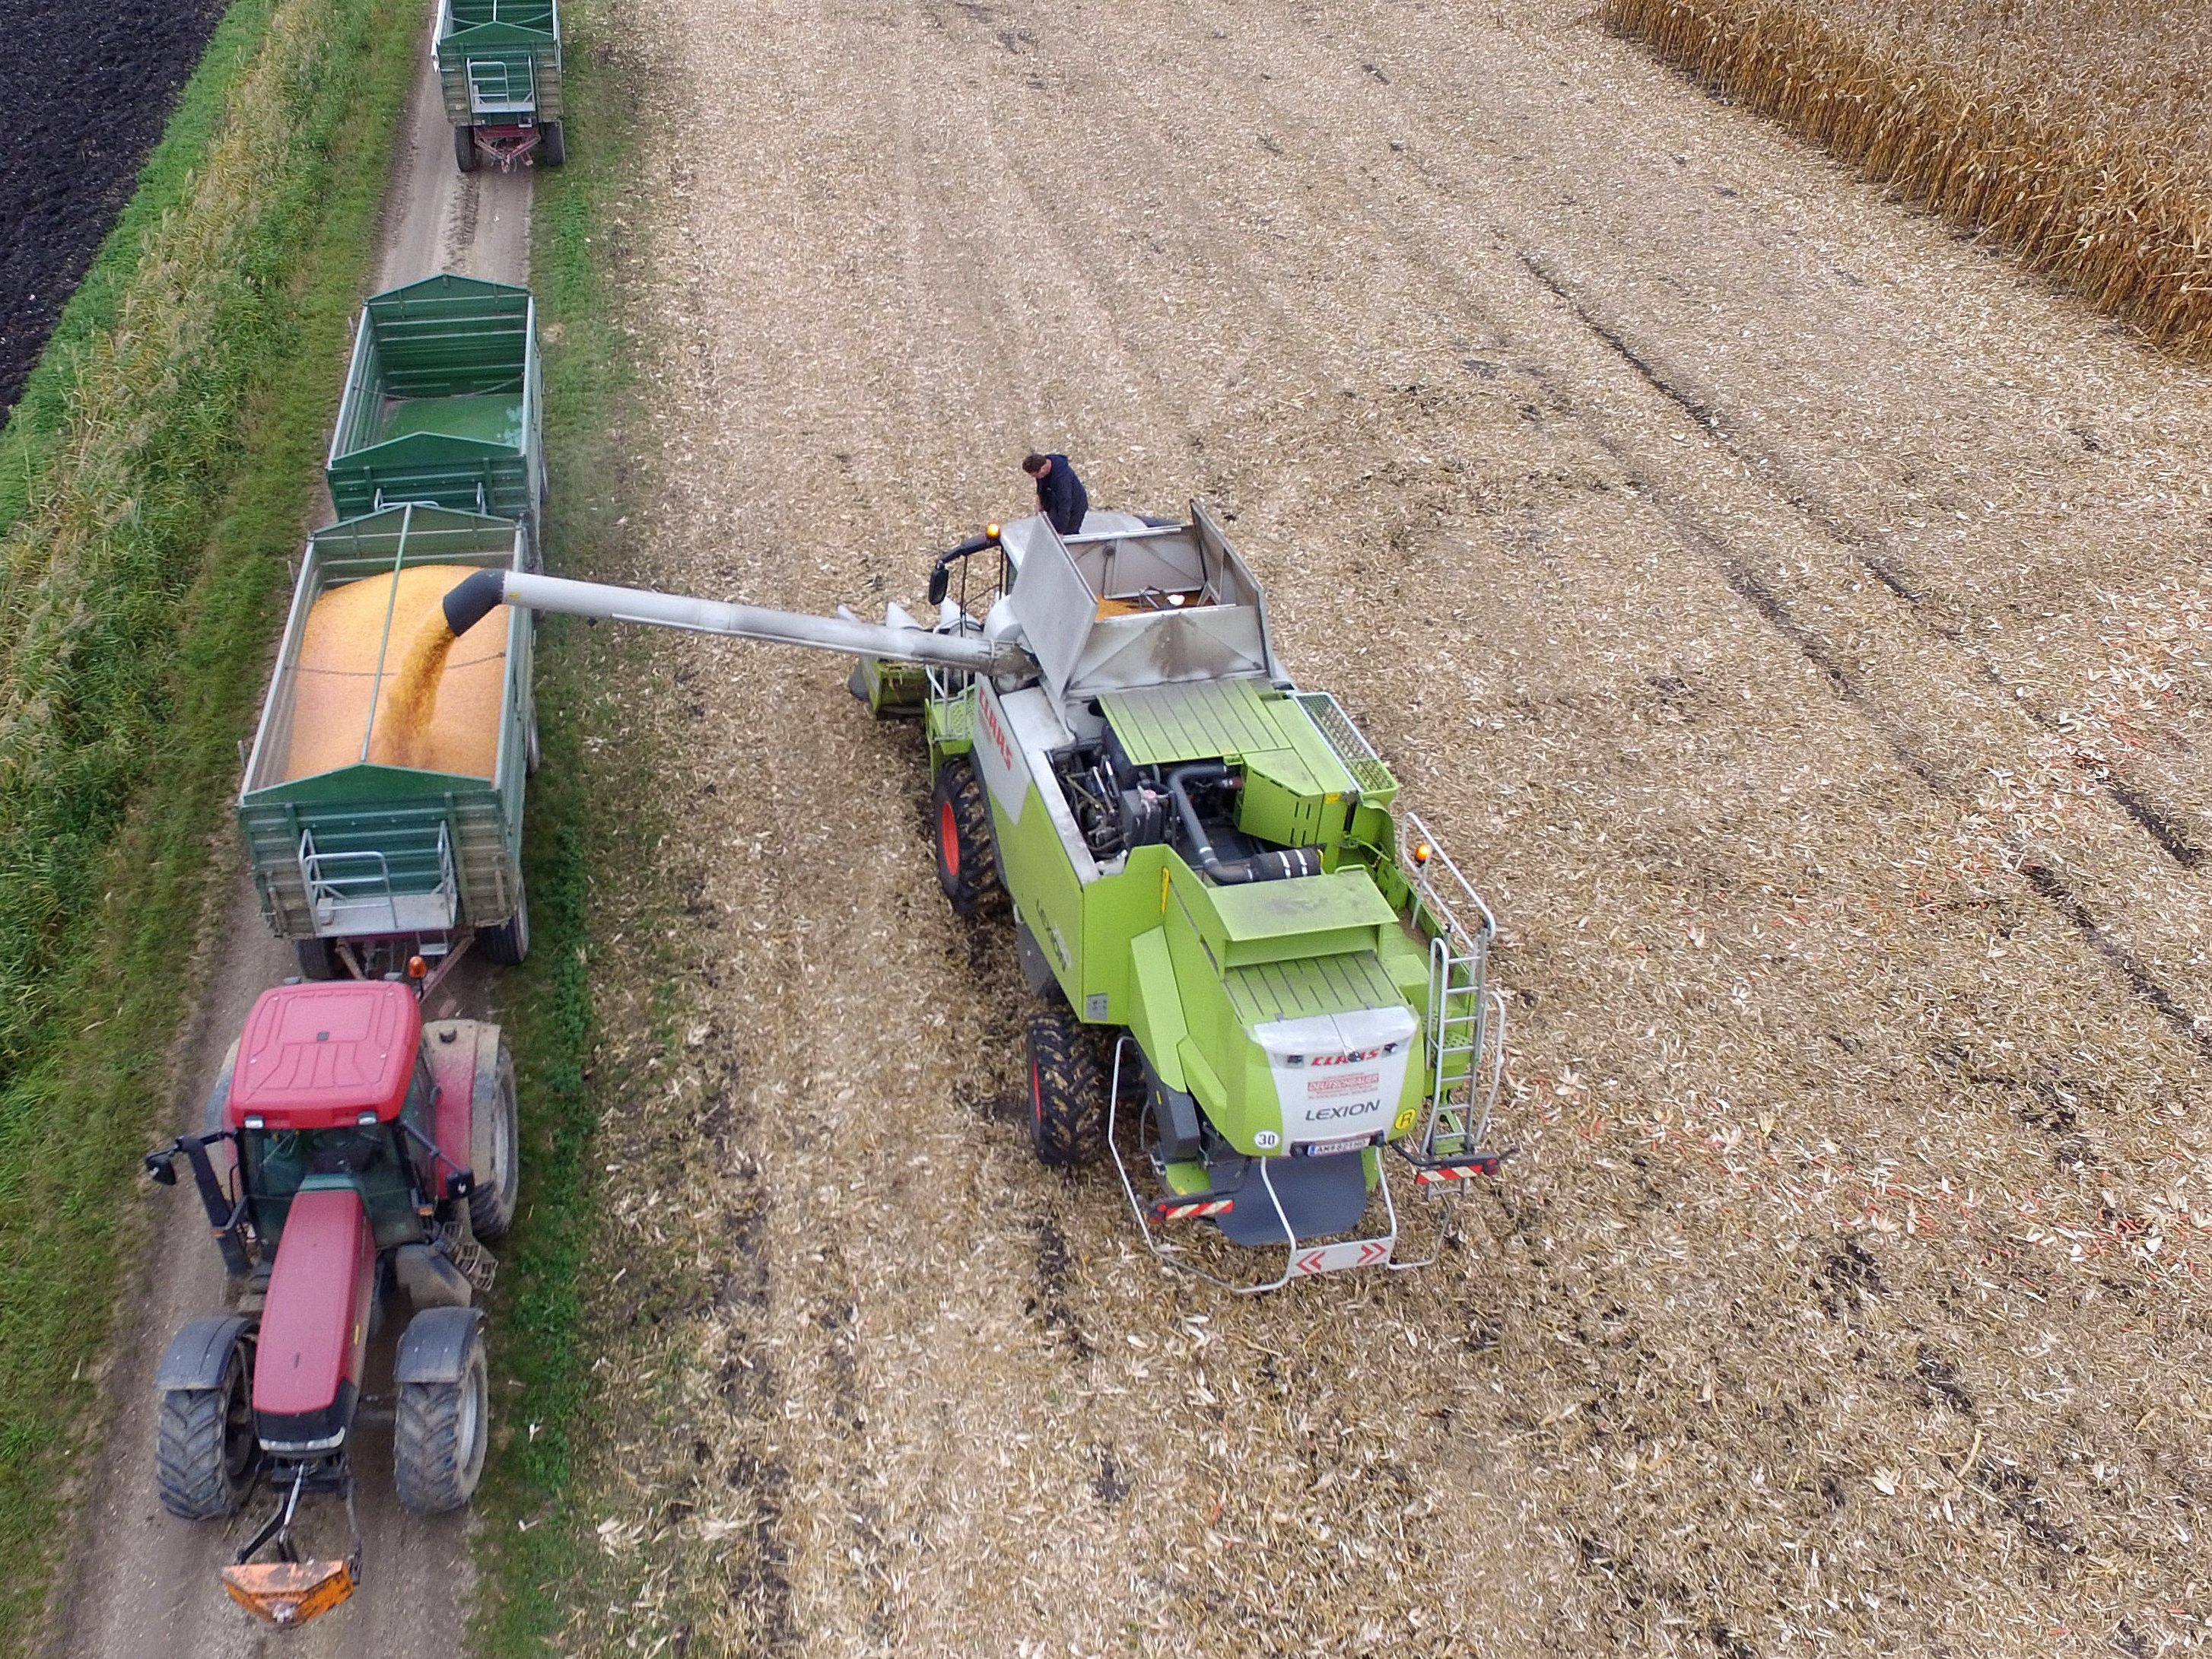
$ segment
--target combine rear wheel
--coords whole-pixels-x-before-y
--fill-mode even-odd
[[[1031,1018],[1027,1030],[1031,1100],[1030,1131],[1033,1147],[1039,1160],[1048,1167],[1067,1168],[1091,1161],[1103,1151],[1106,1085],[1087,1030],[1065,1005],[1057,1005]]]
[[[395,1427],[395,1485],[402,1505],[415,1513],[441,1513],[465,1506],[478,1485],[484,1461],[488,1426],[488,1365],[481,1331],[470,1335],[458,1378],[449,1381],[400,1382]]]
[[[244,1503],[252,1485],[259,1449],[252,1413],[247,1346],[241,1341],[232,1347],[221,1382],[212,1389],[169,1389],[161,1394],[157,1431],[156,1478],[161,1502],[170,1514],[186,1520],[216,1519],[234,1514]]]
[[[988,797],[970,761],[963,756],[948,759],[939,769],[933,794],[932,819],[935,834],[938,873],[940,884],[952,908],[959,915],[974,914],[1002,890],[994,843],[992,837]]]

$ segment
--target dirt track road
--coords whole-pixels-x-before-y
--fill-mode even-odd
[[[112,1450],[95,1474],[46,1651],[56,1659],[139,1659],[183,1654],[214,1659],[282,1650],[287,1656],[448,1659],[469,1611],[467,1517],[406,1517],[392,1494],[389,1420],[368,1422],[356,1453],[366,1584],[350,1605],[296,1635],[278,1638],[241,1613],[222,1592],[218,1571],[267,1515],[260,1495],[229,1528],[179,1522],[161,1510],[154,1486],[154,1373],[170,1336],[189,1319],[221,1309],[222,1272],[188,1183],[155,1195],[155,1234],[137,1280],[125,1290],[118,1349],[107,1384],[114,1401]],[[527,280],[529,175],[459,174],[434,82],[426,72],[412,98],[387,189],[379,288],[446,270],[501,280]],[[296,969],[290,951],[270,938],[240,869],[200,956],[204,991],[191,1024],[175,1128],[195,1130],[216,1071],[255,996]],[[486,981],[463,963],[450,983],[465,1012],[481,1013]],[[391,1328],[372,1349],[368,1389],[387,1393]],[[341,1554],[345,1547],[343,1522],[302,1529],[303,1541]]]
[[[599,1535],[639,1586],[611,1626],[586,1608],[574,1644],[689,1637],[690,1651],[849,1653],[2154,1652],[2202,1616],[2209,1079],[2206,471],[2209,385],[1552,6],[956,0],[742,7],[729,0],[622,0],[616,19],[654,123],[624,252],[653,399],[634,434],[635,579],[805,610],[919,597],[927,550],[1020,506],[1024,450],[1067,449],[1101,503],[1158,510],[1200,492],[1231,513],[1295,671],[1343,696],[1505,921],[1518,1160],[1465,1212],[1465,1244],[1425,1276],[1322,1281],[1249,1305],[1160,1277],[1104,1176],[1061,1183],[1031,1165],[1017,1122],[1021,995],[1004,933],[963,933],[933,891],[912,733],[867,724],[832,662],[671,639],[617,702],[696,761],[672,866],[696,1011],[688,1069],[603,1132],[625,1290],[650,1316],[608,1337],[615,1492]]]

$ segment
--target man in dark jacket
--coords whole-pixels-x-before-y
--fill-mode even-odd
[[[1023,460],[1023,470],[1034,478],[1039,510],[1061,536],[1079,534],[1088,507],[1088,495],[1066,455],[1030,453]]]

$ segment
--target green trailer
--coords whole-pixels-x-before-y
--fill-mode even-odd
[[[441,973],[471,939],[490,960],[512,966],[528,951],[528,918],[520,861],[525,782],[537,761],[531,617],[521,611],[464,653],[437,653],[428,704],[407,707],[410,668],[446,589],[473,570],[522,568],[526,537],[514,521],[409,504],[330,526],[310,538],[237,807],[238,821],[264,915],[276,935],[293,943],[308,978],[390,972],[418,954]]]
[[[562,123],[561,33],[556,0],[440,0],[432,52],[447,115],[454,130],[456,163],[463,173],[476,170],[480,156],[489,156],[505,172],[526,158],[556,167],[566,160]]]
[[[542,385],[532,295],[523,288],[444,273],[372,296],[364,306],[326,468],[327,486],[338,518],[356,518],[404,503],[426,504],[517,520],[524,528],[526,551],[534,562],[539,509],[547,489],[541,435]]]

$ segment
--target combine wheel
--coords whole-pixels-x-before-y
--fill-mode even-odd
[[[556,168],[565,163],[565,143],[562,123],[557,120],[544,125],[542,137],[544,162],[549,167]]]
[[[249,1347],[241,1340],[232,1346],[219,1382],[213,1388],[172,1388],[161,1393],[157,1428],[156,1479],[161,1504],[172,1515],[188,1521],[217,1519],[236,1513],[249,1495],[259,1449],[251,1408]]]
[[[477,155],[472,127],[463,125],[455,128],[455,150],[458,170],[464,173],[474,173],[477,166]]]
[[[939,769],[932,798],[939,881],[951,907],[958,915],[973,915],[1002,890],[986,793],[971,762],[964,756],[948,759]]]
[[[395,1482],[401,1504],[415,1513],[440,1513],[460,1509],[471,1498],[483,1471],[488,1434],[488,1364],[482,1335],[472,1321],[452,1379],[400,1382],[394,1434]],[[468,1310],[434,1309],[417,1316],[408,1334],[411,1339],[416,1325],[438,1315],[466,1315]]]
[[[509,920],[494,927],[480,931],[478,942],[486,959],[497,965],[507,967],[520,966],[528,956],[530,939],[526,891],[518,890],[515,909]]]
[[[479,1240],[495,1240],[505,1234],[512,1224],[519,1199],[518,1106],[514,1068],[509,1049],[503,1038],[499,1042],[490,1095],[471,1103],[471,1167],[477,1184],[468,1199],[471,1231]]]
[[[1030,1131],[1033,1148],[1041,1163],[1054,1168],[1069,1168],[1095,1159],[1104,1148],[1105,1084],[1087,1030],[1066,1005],[1057,1005],[1031,1018],[1028,1028],[1028,1053],[1031,1092]]]

